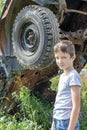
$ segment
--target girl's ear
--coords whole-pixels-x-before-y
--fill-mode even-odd
[[[76,55],[74,53],[74,61],[76,59]]]
[[[76,58],[76,55],[74,54],[72,57],[73,62]]]

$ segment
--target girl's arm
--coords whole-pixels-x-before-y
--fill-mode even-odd
[[[81,87],[79,86],[71,86],[71,90],[72,100],[72,109],[71,113],[70,120],[68,128],[68,130],[74,130],[76,123],[77,119],[78,120],[80,109],[80,91]]]
[[[51,126],[51,130],[54,130],[54,121],[53,121]]]

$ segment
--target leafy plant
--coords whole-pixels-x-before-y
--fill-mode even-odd
[[[87,69],[87,63],[84,68]]]
[[[6,0],[0,0],[0,15],[1,15],[2,10],[4,6],[4,4]]]
[[[80,120],[79,118],[81,126],[81,130],[87,130],[87,82],[82,81],[82,85],[81,96],[81,107]]]
[[[51,79],[52,85],[51,83],[51,88],[53,91],[57,91],[58,86],[59,76],[57,76]]]
[[[0,112],[1,116],[0,121],[0,126],[1,130],[16,130],[14,129],[19,130],[49,130],[49,128],[51,125],[50,116],[51,112],[51,108],[50,104],[43,104],[43,102],[39,99],[37,99],[37,97],[33,95],[32,96],[30,90],[26,87],[23,86],[19,92],[14,92],[13,95],[13,99],[14,97],[16,104],[17,102],[16,108],[16,112],[14,109],[15,113],[11,115],[10,115],[7,113],[2,114],[2,112]],[[8,113],[12,108],[11,109],[9,107]]]

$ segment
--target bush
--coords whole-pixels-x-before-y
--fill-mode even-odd
[[[16,130],[14,129],[19,130],[49,130],[49,128],[51,125],[50,116],[51,112],[51,108],[50,104],[43,104],[40,99],[36,99],[38,98],[33,95],[32,96],[28,88],[24,87],[22,87],[20,91],[18,93],[14,92],[13,95],[13,97],[18,104],[16,106],[16,113],[15,111],[14,115],[10,115],[7,113],[1,114],[3,113],[1,110],[0,115],[0,129],[3,130]],[[9,110],[11,110],[10,107]],[[18,108],[18,112],[17,110]]]
[[[4,4],[6,0],[0,0],[0,15],[1,17],[1,13],[3,9],[4,5]]]
[[[87,130],[87,80],[85,83],[84,77],[82,77],[83,81],[82,79],[82,84],[81,97],[81,107],[80,120],[79,118],[81,126],[81,130]]]

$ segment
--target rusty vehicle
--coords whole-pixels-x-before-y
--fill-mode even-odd
[[[77,57],[74,63],[74,65],[78,72],[82,71],[81,70],[87,62],[87,1],[85,0],[31,0],[6,0],[0,19],[0,94],[5,96],[6,97],[10,95],[13,91],[18,90],[19,90],[19,83],[26,86],[32,90],[38,88],[41,92],[42,94],[47,96],[50,95],[49,89],[50,87],[50,79],[58,74],[58,72],[62,72],[57,67],[55,63],[55,60],[53,52],[53,46],[61,39],[70,39],[75,45]]]

